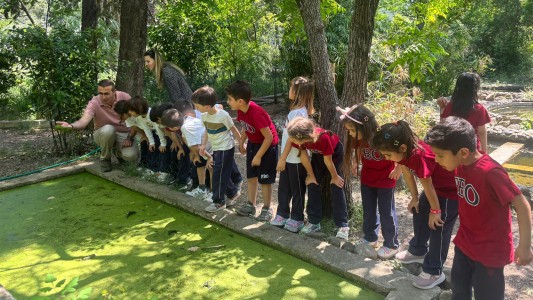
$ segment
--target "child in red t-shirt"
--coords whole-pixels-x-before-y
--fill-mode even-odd
[[[440,115],[441,119],[451,116],[457,116],[466,119],[473,127],[475,131],[477,139],[477,148],[483,152],[487,152],[487,137],[486,124],[491,122],[490,117],[484,106],[478,103],[478,98],[477,93],[480,86],[480,78],[478,74],[474,73],[464,72],[457,79],[454,92],[449,103],[444,97],[440,97],[437,101],[440,108]]]
[[[344,180],[342,176],[341,167],[343,159],[343,146],[336,134],[316,126],[312,120],[304,117],[296,117],[287,124],[287,130],[290,141],[295,148],[299,149],[300,159],[307,172],[306,184],[308,188],[308,202],[306,208],[308,219],[308,223],[302,228],[301,233],[305,234],[315,232],[321,229],[320,224],[322,217],[322,207],[321,190],[319,185],[327,170],[331,175],[331,200],[333,215],[333,220],[338,230],[335,237],[347,240],[349,235],[349,230],[347,216],[347,206],[343,189],[344,184]],[[308,150],[312,153],[310,161],[306,150]]]
[[[403,263],[422,263],[422,273],[412,281],[414,286],[423,289],[429,289],[443,282],[445,278],[442,268],[446,259],[452,232],[458,213],[457,191],[455,185],[453,172],[446,171],[435,162],[435,157],[429,146],[418,139],[404,120],[393,123],[389,123],[382,126],[379,132],[375,134],[372,140],[372,145],[382,153],[386,159],[394,161],[401,165],[404,178],[412,197],[407,209],[413,213],[413,221],[414,237],[410,240],[408,250],[397,253],[396,258]],[[423,191],[419,197],[414,175],[416,175],[423,187]]]
[[[454,241],[456,246],[452,270],[452,283],[453,299],[472,299],[472,286],[474,289],[475,299],[504,299],[505,284],[503,272],[503,267],[513,261],[513,237],[511,229],[512,222],[510,208],[510,204],[515,208],[520,233],[519,244],[514,254],[514,260],[517,265],[526,265],[532,261],[533,255],[531,248],[531,207],[518,188],[511,180],[503,167],[488,155],[477,151],[475,139],[475,130],[466,120],[450,116],[432,128],[426,136],[425,141],[430,145],[436,156],[436,161],[446,169],[456,171],[455,177],[459,198],[459,212],[461,223]]]
[[[270,117],[266,111],[251,100],[251,89],[249,85],[246,81],[237,80],[226,88],[228,96],[227,102],[232,110],[237,110],[237,121],[242,124],[241,137],[239,144],[239,150],[242,154],[247,156],[247,172],[248,194],[248,202],[237,210],[238,215],[250,216],[259,221],[265,222],[269,222],[272,218],[273,213],[270,207],[272,195],[272,185],[275,181],[276,177],[276,167],[278,159],[278,137],[276,129]],[[255,210],[258,185],[260,183],[264,202],[259,216],[255,217],[256,209]],[[247,145],[245,146],[246,139],[248,139]]]
[[[368,142],[377,130],[378,126],[373,113],[362,105],[356,105],[346,109],[336,108],[341,112],[340,121],[347,131],[346,144],[354,147],[347,146],[345,150],[343,168],[345,174],[349,174],[350,170],[354,170],[355,175],[357,175],[358,165],[362,163],[361,176],[361,193],[363,209],[363,236],[362,243],[377,247],[378,232],[380,225],[384,240],[383,246],[377,252],[380,259],[389,259],[395,256],[399,248],[394,192],[396,181],[401,173],[401,167],[396,167],[395,163],[384,159],[378,151],[369,146]],[[378,208],[379,210],[379,221],[378,217]]]

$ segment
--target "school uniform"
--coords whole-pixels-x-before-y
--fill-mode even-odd
[[[384,246],[391,249],[396,249],[399,247],[397,227],[394,192],[396,184],[396,180],[389,178],[390,173],[394,170],[395,166],[394,162],[385,160],[379,151],[370,147],[367,141],[363,141],[355,145],[360,151],[360,160],[362,164],[361,177],[361,191],[363,210],[363,227],[364,239],[369,242],[376,242],[378,238],[378,230],[381,225],[382,234],[384,238]]]
[[[319,136],[316,142],[312,143],[306,143],[299,146],[293,143],[293,147],[300,149],[302,151],[309,150],[311,153],[311,163],[314,174],[318,184],[312,184],[308,185],[308,202],[306,208],[308,220],[311,224],[319,224],[322,219],[322,205],[321,190],[319,185],[326,173],[329,172],[324,162],[324,156],[332,156],[333,163],[339,176],[343,176],[342,174],[343,146],[336,134],[321,128],[317,128],[315,132]],[[339,228],[348,226],[347,211],[347,206],[343,189],[334,184],[330,184],[331,193],[330,197],[332,206],[334,224]]]
[[[512,222],[510,204],[515,197],[521,194],[520,190],[510,178],[504,168],[487,154],[484,155],[473,164],[458,166],[455,177],[459,199],[459,214],[461,223],[454,241],[455,245],[455,253],[452,272],[453,299],[472,299],[472,287],[474,287],[475,299],[504,299],[505,282],[502,268],[514,260],[514,251],[512,230],[511,226]]]
[[[276,167],[278,159],[278,151],[277,147],[278,143],[278,137],[276,129],[268,113],[262,108],[252,101],[250,101],[248,111],[245,113],[240,110],[237,111],[237,121],[240,122],[243,127],[248,138],[247,149],[247,178],[258,178],[258,182],[261,184],[271,184],[275,182],[276,176]],[[262,157],[260,166],[252,167],[251,162],[261,147],[264,137],[260,130],[263,128],[269,128],[273,137],[272,143]]]
[[[413,212],[413,222],[414,236],[409,243],[409,253],[418,256],[425,256],[422,266],[423,272],[433,275],[440,275],[448,253],[450,241],[454,225],[458,215],[458,211],[457,190],[455,186],[454,173],[446,170],[436,163],[434,154],[431,150],[430,146],[420,140],[418,146],[409,157],[398,163],[407,166],[414,175],[420,178],[428,178],[430,177],[438,198],[441,211],[441,218],[444,222],[444,226],[436,226],[435,231],[428,227],[429,220],[430,205],[424,190],[419,197],[419,213]]]
[[[473,126],[476,135],[477,149],[481,149],[481,144],[479,138],[478,131],[478,127],[485,125],[491,122],[490,116],[488,112],[482,104],[476,103],[467,116],[463,117],[466,120]],[[453,115],[452,112],[452,103],[450,100],[445,107],[440,116],[442,120],[443,119]]]

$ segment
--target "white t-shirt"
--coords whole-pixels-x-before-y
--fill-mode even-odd
[[[285,122],[282,135],[281,151],[283,152],[285,146],[288,140],[287,126],[290,121],[294,118],[298,116],[302,116],[306,118],[308,118],[307,108],[303,107],[302,108],[298,108],[290,111]],[[293,147],[292,148],[286,160],[286,162],[291,163],[301,163],[301,161],[299,157],[298,156],[298,149],[297,149]]]
[[[185,119],[183,124],[181,128],[182,136],[187,146],[190,147],[198,145],[201,145],[203,136],[206,130],[202,123],[202,121],[198,118],[187,116]],[[212,148],[209,140],[206,145],[206,152],[212,154]],[[206,159],[208,157],[203,157]]]
[[[213,151],[223,151],[228,150],[235,147],[235,144],[233,136],[230,130],[234,125],[233,121],[231,117],[226,111],[222,109],[218,109],[215,114],[203,113],[201,120],[205,127],[208,135],[208,139],[211,143]]]
[[[147,113],[145,117],[141,116],[131,117],[127,119],[135,119],[131,121],[138,127],[144,131],[149,142],[149,145],[155,145],[155,141],[153,135],[152,130],[155,130],[160,140],[160,145],[164,147],[167,145],[165,135],[161,128],[157,123],[153,122],[149,119],[149,115],[151,108],[149,108]]]

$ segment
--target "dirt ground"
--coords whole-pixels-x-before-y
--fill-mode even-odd
[[[41,131],[13,129],[0,129],[0,138],[0,178],[11,176],[27,172],[63,161],[68,160],[68,158],[55,156],[52,151],[53,143],[50,132],[46,130]],[[533,298],[533,264],[518,268],[514,263],[505,267],[506,285],[506,299],[524,300]],[[411,215],[406,208],[410,198],[404,191],[396,191],[396,205],[399,227],[399,238],[402,248],[407,247],[409,239],[412,235],[412,220]],[[287,112],[283,104],[265,106],[275,123],[280,124],[286,116]],[[241,154],[236,154],[236,160],[243,175],[245,174],[245,159]],[[362,235],[361,228],[353,228],[351,234],[351,240],[359,240]],[[513,228],[515,247],[518,243],[518,230],[515,214],[513,220]],[[451,269],[454,253],[452,244],[445,266]],[[361,202],[358,190],[359,186],[355,184],[353,196],[356,205]],[[247,194],[246,185],[243,185],[242,195],[238,203],[245,203]],[[276,206],[277,184],[275,184],[273,194],[273,205]],[[262,203],[260,193],[258,197],[258,203]],[[459,224],[459,220],[456,225],[456,230]]]

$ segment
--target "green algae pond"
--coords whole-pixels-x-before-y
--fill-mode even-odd
[[[0,283],[18,299],[58,299],[72,279],[79,278],[75,292],[67,293],[68,298],[74,298],[81,291],[90,292],[86,299],[355,299],[383,299],[382,295],[356,286],[342,278],[303,261],[175,208],[90,174],[83,173],[5,191],[0,193]]]

